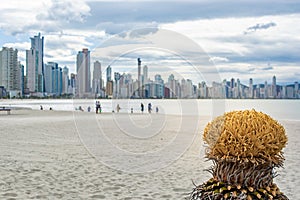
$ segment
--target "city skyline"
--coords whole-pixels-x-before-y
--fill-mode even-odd
[[[69,77],[69,69],[67,66],[61,67],[55,62],[51,62],[43,63],[44,47],[44,37],[39,34],[30,38],[31,42],[31,46],[30,50],[26,50],[26,77],[24,73],[24,66],[19,63],[18,56],[18,49],[3,47],[1,51],[0,74],[1,97],[5,97],[6,90],[10,96],[20,97],[24,96],[31,97],[29,96],[37,97],[69,95],[79,98],[89,98],[93,97],[110,98],[276,98],[293,98],[297,99],[300,97],[299,90],[299,84],[297,80],[290,84],[281,85],[277,84],[277,80],[274,74],[271,85],[266,79],[263,83],[254,84],[253,77],[249,77],[249,85],[241,83],[239,78],[235,79],[231,78],[229,82],[225,79],[221,80],[207,79],[212,82],[210,86],[205,78],[210,77],[205,75],[200,79],[193,83],[193,80],[180,74],[174,75],[173,70],[166,73],[168,77],[166,82],[162,76],[159,70],[152,72],[152,66],[148,69],[147,62],[142,64],[142,59],[138,57],[136,60],[137,64],[132,74],[128,71],[123,73],[116,70],[113,71],[110,65],[106,68],[106,79],[102,77],[101,61],[96,60],[92,71],[90,66],[91,62],[90,49],[84,48],[78,52],[76,60],[77,66],[77,74],[71,73]],[[137,77],[134,79],[135,72]],[[218,76],[213,76],[219,78]]]
[[[62,66],[68,66],[70,73],[76,73],[76,56],[79,49],[88,48],[91,52],[91,63],[98,60],[102,63],[103,70],[121,54],[114,54],[115,49],[122,49],[123,44],[141,44],[147,48],[147,37],[158,34],[163,30],[169,30],[191,39],[209,55],[210,59],[219,73],[221,80],[230,77],[238,77],[245,82],[252,76],[256,82],[263,82],[265,78],[277,75],[279,83],[291,83],[299,77],[300,59],[298,53],[300,49],[299,29],[300,17],[300,2],[278,0],[274,2],[264,1],[252,1],[248,0],[240,2],[232,1],[189,1],[185,2],[175,1],[167,1],[163,2],[155,1],[119,1],[117,8],[114,1],[87,0],[83,1],[59,1],[45,0],[28,3],[14,0],[0,4],[0,15],[1,19],[0,30],[0,45],[17,49],[21,64],[26,65],[26,50],[30,49],[31,42],[27,39],[40,32],[45,38],[44,63],[55,62]],[[162,59],[166,52],[161,49],[156,49],[151,53],[143,53],[131,52],[130,58],[141,57],[145,60],[155,60],[163,66],[178,72],[184,76],[188,75],[189,70],[187,66],[182,66],[182,60],[169,53],[168,57],[173,61],[165,64]],[[132,66],[130,59],[123,57],[119,57],[120,63],[124,64],[124,71],[130,71],[125,67]],[[101,49],[103,60],[93,59],[93,52]],[[178,55],[186,55],[195,53],[186,49],[182,52],[177,51]],[[194,82],[198,78],[189,76]],[[153,67],[161,67],[148,62]]]

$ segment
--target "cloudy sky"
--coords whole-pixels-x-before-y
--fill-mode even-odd
[[[19,52],[19,60],[25,65],[25,50],[30,48],[30,38],[40,32],[45,38],[45,62],[57,62],[61,67],[68,66],[71,72],[75,72],[76,54],[83,48],[89,48],[91,52],[92,62],[97,59],[101,61],[103,71],[110,63],[114,71],[136,73],[136,58],[141,57],[144,64],[148,66],[151,79],[154,74],[159,73],[163,74],[174,73],[176,78],[189,78],[196,82],[215,79],[219,81],[224,79],[239,78],[243,84],[247,84],[250,77],[254,78],[254,84],[266,81],[271,82],[273,74],[277,76],[277,82],[282,83],[300,81],[300,1],[278,0],[266,1],[262,0],[220,1],[215,0],[183,1],[149,1],[118,1],[80,0],[43,0],[30,2],[26,1],[11,0],[0,3],[0,45],[17,48]]]

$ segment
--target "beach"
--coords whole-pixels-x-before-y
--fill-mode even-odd
[[[205,152],[202,137],[204,126],[212,119],[208,116],[197,117],[193,116],[182,117],[177,115],[151,114],[108,113],[98,114],[76,111],[22,110],[12,110],[11,116],[4,112],[0,113],[1,138],[0,143],[0,199],[138,199],[186,199],[194,187],[193,182],[200,184],[212,176],[204,170],[209,168],[212,163],[206,161],[204,157]],[[286,159],[285,168],[277,170],[280,175],[274,179],[281,190],[291,199],[299,199],[300,183],[299,157],[300,153],[299,143],[300,121],[282,120],[280,122],[286,129],[289,140],[287,146],[284,150]],[[138,131],[133,131],[130,127],[136,127]]]

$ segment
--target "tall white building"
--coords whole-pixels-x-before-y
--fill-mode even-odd
[[[142,85],[141,86],[142,82],[141,65],[141,59],[139,58],[137,59],[138,63],[138,96],[141,97],[142,97],[142,92],[143,92],[141,87]]]
[[[47,62],[49,63],[45,64],[45,77],[44,75],[45,79],[45,91],[47,94],[51,94],[53,92],[52,87],[53,78],[52,75],[52,71],[54,70],[56,63],[52,62]]]
[[[78,94],[77,94],[80,98],[89,96],[91,91],[91,85],[90,61],[90,51],[86,48],[82,49],[84,50],[78,52],[77,57],[77,83],[78,91],[77,89]]]
[[[17,49],[15,50],[12,48],[3,47],[1,51],[0,52],[0,86],[4,86],[5,89],[9,92],[10,92],[10,96],[14,96],[21,95],[21,71],[20,64],[18,61],[18,51]]]
[[[249,80],[249,96],[248,94],[249,98],[253,98],[253,80],[251,77]]]
[[[102,88],[102,78],[101,63],[99,61],[95,61],[94,64],[93,77],[92,88],[92,92],[95,94],[99,94],[101,92]]]
[[[277,89],[276,80],[276,76],[273,76],[272,80],[271,93],[272,97],[275,98],[277,97]]]
[[[148,69],[147,65],[144,65],[143,70],[143,80],[145,85],[147,83],[149,78],[148,75]]]
[[[26,50],[26,66],[27,86],[28,88],[31,93],[40,93],[44,92],[44,65],[43,61],[44,49],[44,37],[41,37],[40,33],[32,38],[31,39],[31,46],[30,50]]]
[[[68,93],[69,83],[69,69],[66,65],[62,70],[62,92],[63,94],[67,94]]]

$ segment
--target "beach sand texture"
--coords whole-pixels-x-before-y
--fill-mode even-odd
[[[181,116],[138,114],[130,115],[124,114],[96,114],[84,112],[75,112],[53,111],[21,110],[13,110],[11,116],[0,112],[0,199],[131,199],[183,199],[189,195],[193,187],[192,179],[197,185],[210,178],[210,174],[203,170],[209,168],[211,163],[205,162],[202,138],[203,129],[211,117],[201,117],[198,126],[195,130],[191,127],[184,130],[180,129]],[[290,199],[299,199],[298,191],[300,191],[299,170],[300,163],[298,159],[300,154],[299,139],[297,135],[300,131],[300,124],[295,121],[285,121],[281,122],[286,129],[289,139],[288,145],[285,151],[285,169],[278,170],[281,175],[274,180]],[[87,149],[84,145],[93,140],[92,137],[84,141],[82,137],[89,136],[82,134],[86,128],[88,133],[102,131],[106,133],[105,137],[113,144],[126,152],[143,153],[145,157],[148,152],[160,152],[162,148],[168,145],[172,147],[168,151],[170,155],[174,152],[182,155],[166,166],[164,165],[159,166],[162,162],[156,165],[147,161],[126,166],[130,158],[114,155],[109,156],[108,146],[102,146],[103,152],[97,152],[97,149]],[[149,137],[142,135],[130,135],[131,130],[124,130],[122,123],[126,124],[129,117],[139,127],[147,127],[146,121],[156,124],[159,133]],[[181,142],[184,137],[177,141],[173,139],[180,134],[186,135],[188,142]],[[181,152],[183,148],[176,152],[176,146],[189,144],[186,151]],[[164,160],[165,151],[158,159]],[[94,145],[107,145],[100,142]],[[124,162],[124,166],[116,166]],[[133,165],[138,169],[130,169]],[[143,154],[137,156],[143,159]],[[123,157],[124,161],[117,161]],[[196,134],[189,132],[194,130]],[[102,154],[106,156],[102,160]],[[145,168],[146,164],[150,168]]]

